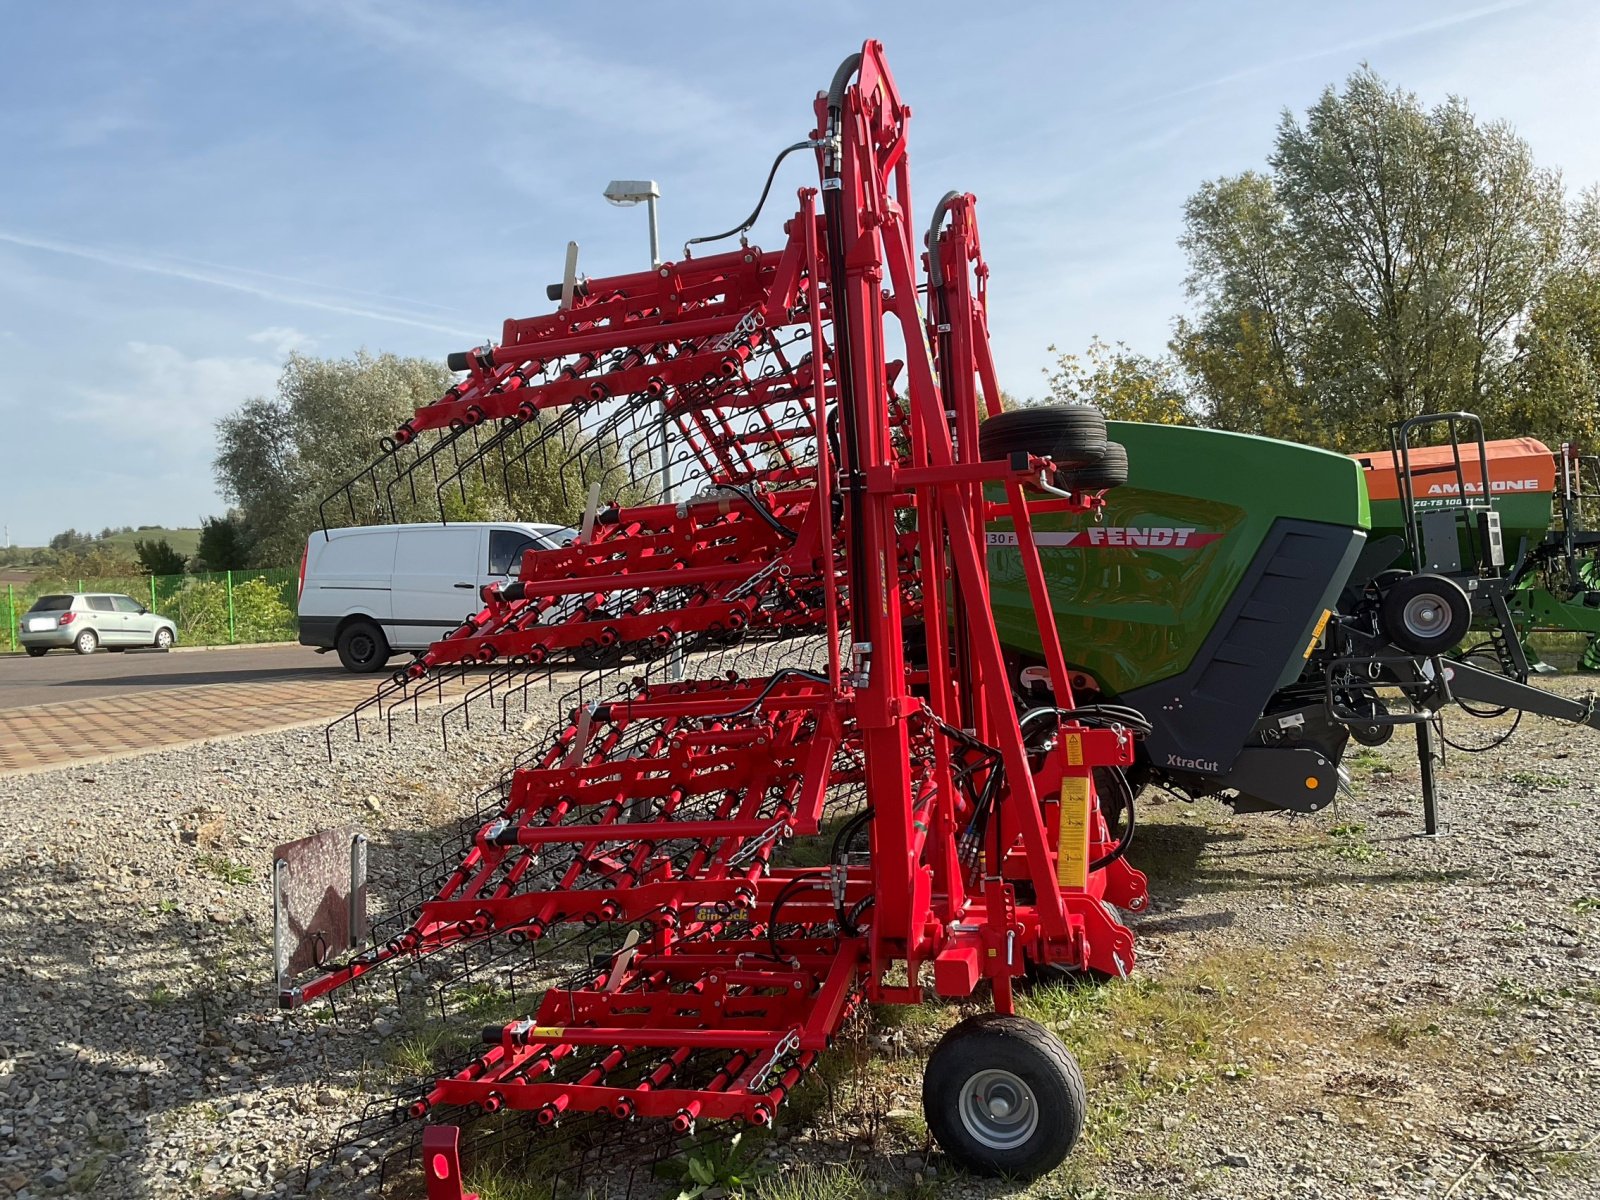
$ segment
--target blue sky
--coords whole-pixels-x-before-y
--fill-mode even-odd
[[[609,207],[598,193],[612,176],[659,180],[664,252],[745,216],[775,150],[809,131],[811,96],[865,36],[880,37],[913,112],[912,165],[919,212],[952,186],[976,193],[991,276],[991,320],[1004,386],[1039,393],[1049,343],[1080,350],[1092,334],[1159,352],[1182,305],[1181,204],[1201,180],[1263,164],[1281,109],[1300,109],[1364,61],[1432,103],[1457,92],[1482,116],[1508,118],[1574,189],[1599,180],[1600,7],[1583,0],[1488,3],[1152,3],[731,5],[447,3],[424,0],[237,4],[150,2],[8,5],[0,71],[0,515],[14,542],[37,543],[69,525],[190,524],[220,509],[210,470],[214,421],[251,395],[268,393],[289,350],[342,356],[362,347],[438,358],[495,334],[505,316],[540,312],[568,239],[578,239],[588,274],[638,269],[647,253],[643,211]],[[806,167],[795,156],[756,239],[768,246]]]

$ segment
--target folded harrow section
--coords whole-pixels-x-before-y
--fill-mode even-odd
[[[1037,510],[1095,511],[1101,496],[1062,480],[1106,451],[1104,420],[1090,409],[1038,424],[1037,441],[984,457],[978,423],[1001,408],[987,337],[986,278],[970,195],[946,195],[927,230],[912,227],[905,108],[876,42],[869,42],[816,101],[816,127],[801,148],[815,156],[820,186],[801,189],[779,253],[750,248],[600,280],[567,275],[555,313],[505,323],[502,341],[452,357],[465,378],[396,431],[381,462],[343,497],[411,490],[420,465],[446,485],[476,447],[500,451],[506,471],[533,455],[583,457],[593,468],[580,535],[569,546],[525,553],[513,580],[484,589],[481,609],[399,672],[373,702],[395,707],[453,674],[509,686],[568,663],[588,669],[547,743],[521,757],[411,896],[375,925],[373,944],[279,994],[293,1008],[390,964],[489,947],[497,965],[525,956],[542,996],[530,1012],[482,1029],[480,1047],[408,1096],[403,1112],[432,1122],[519,1112],[536,1132],[583,1114],[662,1119],[681,1135],[702,1119],[766,1124],[860,1004],[972,996],[987,979],[996,1009],[1012,1012],[1012,981],[1038,963],[1123,975],[1134,965],[1133,939],[1110,906],[1142,909],[1145,889],[1096,795],[1095,776],[1119,780],[1145,724],[1131,711],[1075,707],[1030,521]],[[1003,519],[1016,539],[1054,692],[1045,709],[1009,674],[990,608],[985,527]],[[1065,1140],[1034,1127],[975,1147],[958,1136],[958,1089],[928,1098],[930,1127],[974,1171],[1037,1175],[1068,1152],[1083,1112],[1067,1112]],[[1064,1049],[1039,1060],[1039,1105],[1075,1103]],[[992,1121],[1006,1125],[1006,1101],[983,1093]]]

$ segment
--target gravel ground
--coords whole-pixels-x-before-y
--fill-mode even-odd
[[[1422,839],[1414,757],[1406,737],[1355,762],[1356,793],[1317,818],[1233,817],[1217,805],[1147,805],[1141,863],[1151,874],[1155,908],[1137,923],[1142,972],[1160,979],[1214,959],[1275,980],[1235,1068],[1171,1095],[1143,1099],[1093,1165],[1090,1189],[1044,1180],[1026,1191],[1032,1196],[1592,1197],[1600,1083],[1600,771],[1600,734],[1530,719],[1509,744],[1483,757],[1453,754],[1445,774],[1450,832]],[[480,729],[439,748],[437,730],[400,725],[395,743],[343,744],[330,765],[319,730],[292,731],[0,781],[0,1178],[0,1194],[153,1197],[300,1195],[307,1151],[325,1142],[383,1076],[386,1047],[408,1017],[374,1000],[371,1024],[280,1016],[270,987],[268,862],[272,845],[347,821],[369,830],[375,894],[412,877],[417,857],[529,737]],[[1012,1187],[938,1176],[938,1154],[909,1135],[885,1138],[829,1128],[798,1131],[766,1151],[781,1165],[850,1160],[874,1193],[1011,1196]],[[360,1149],[322,1167],[311,1189],[326,1195],[360,1194]],[[914,1064],[937,1030],[864,1035]],[[872,1129],[916,1106],[910,1083],[873,1096]]]

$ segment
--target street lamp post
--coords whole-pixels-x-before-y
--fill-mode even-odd
[[[648,210],[651,264],[653,268],[660,266],[659,242],[657,212],[657,201],[660,195],[659,187],[654,180],[612,180],[602,193],[608,201],[620,207],[630,207],[642,202],[646,203]]]
[[[660,194],[658,184],[653,180],[613,180],[604,189],[603,196],[611,203],[620,207],[632,207],[642,202],[647,204],[651,265],[654,270],[661,266],[659,243],[657,204]],[[672,488],[670,475],[670,432],[664,396],[659,424],[659,468],[661,479],[661,499],[664,504],[672,501]],[[682,650],[675,643],[668,665],[668,678],[674,680],[682,678]]]

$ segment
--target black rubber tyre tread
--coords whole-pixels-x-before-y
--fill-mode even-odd
[[[48,648],[42,647],[27,647],[26,650],[29,657],[42,657],[48,653]]]
[[[1471,622],[1471,605],[1464,590],[1455,581],[1443,576],[1427,573],[1418,573],[1399,579],[1385,592],[1380,605],[1380,616],[1385,634],[1393,644],[1408,653],[1428,655],[1443,653],[1455,647],[1468,632]],[[1405,628],[1402,616],[1406,603],[1426,595],[1436,595],[1450,608],[1450,621],[1443,633],[1427,637],[1414,635]]]
[[[380,627],[367,620],[354,620],[339,631],[336,641],[336,649],[341,663],[348,672],[359,674],[370,674],[385,669],[392,652]],[[374,639],[377,651],[370,660],[364,663],[354,658],[352,644],[358,633],[366,633]]]
[[[1018,450],[1050,457],[1061,467],[1089,464],[1097,460],[1107,446],[1105,417],[1099,409],[1091,405],[1074,404],[1030,407],[997,414],[984,421],[979,430],[979,454],[983,460],[1005,459]]]
[[[1019,1016],[985,1012],[962,1021],[945,1034],[929,1058],[923,1081],[923,1104],[928,1127],[945,1152],[963,1169],[978,1175],[1029,1180],[1049,1172],[1068,1156],[1081,1134],[1087,1110],[1086,1088],[1079,1065],[1062,1042],[1037,1023]],[[997,1150],[981,1145],[967,1131],[958,1111],[962,1086],[973,1073],[993,1067],[1005,1068],[1024,1080],[1033,1091],[1039,1114],[1039,1125],[1026,1143],[1013,1149]]]
[[[1129,462],[1125,447],[1118,443],[1108,442],[1098,461],[1082,466],[1057,471],[1056,486],[1065,490],[1080,492],[1095,492],[1117,487],[1127,483],[1129,475]]]

